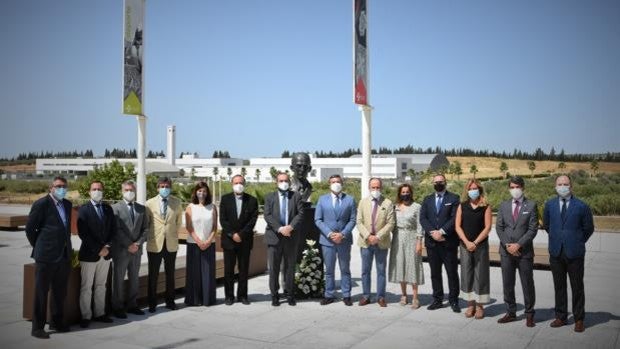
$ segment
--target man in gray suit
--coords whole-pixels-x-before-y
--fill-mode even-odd
[[[264,217],[267,224],[265,235],[265,242],[268,247],[269,283],[272,300],[272,306],[279,306],[279,278],[281,262],[284,258],[284,290],[288,298],[288,305],[296,306],[294,283],[295,266],[297,258],[297,253],[301,235],[300,227],[303,221],[304,204],[299,193],[290,190],[290,179],[288,173],[281,172],[276,176],[278,190],[265,196]]]
[[[126,312],[138,315],[144,315],[144,313],[137,305],[139,270],[141,262],[142,246],[146,239],[149,225],[148,216],[143,205],[135,202],[136,190],[134,182],[126,180],[122,185],[122,193],[123,199],[112,206],[115,218],[115,232],[112,247],[113,271],[112,306],[113,314],[118,318],[127,318]],[[129,289],[128,288],[126,303],[125,299],[124,280],[127,272]]]
[[[523,178],[514,175],[509,181],[509,189],[512,199],[502,202],[499,208],[497,216],[496,229],[500,242],[500,255],[505,303],[507,307],[507,313],[497,321],[501,324],[516,321],[515,280],[516,274],[518,268],[523,291],[526,319],[526,327],[535,327],[534,316],[535,290],[533,276],[533,260],[534,256],[533,241],[538,229],[537,203],[524,197],[523,192],[525,185]]]

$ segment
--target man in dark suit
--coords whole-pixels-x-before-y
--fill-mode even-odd
[[[332,304],[335,300],[335,271],[336,259],[338,259],[341,277],[341,286],[343,301],[346,306],[351,306],[351,277],[350,268],[351,248],[353,239],[352,231],[355,226],[357,215],[355,201],[353,197],[342,192],[342,179],[340,175],[332,175],[329,179],[331,193],[323,195],[319,198],[315,212],[314,220],[321,233],[319,238],[325,265],[325,287],[324,298],[320,305]]]
[[[107,323],[113,322],[105,313],[106,285],[110,263],[110,250],[112,243],[114,220],[112,208],[102,201],[104,187],[102,181],[92,181],[90,185],[90,201],[79,208],[77,224],[79,237],[82,241],[79,252],[81,271],[80,308],[82,317],[80,324],[82,328],[88,327],[91,320]],[[94,304],[94,315],[91,305]],[[94,301],[93,298],[93,284],[94,286]]]
[[[543,219],[544,229],[548,232],[549,238],[548,248],[550,255],[550,264],[553,277],[555,293],[555,305],[556,319],[550,324],[553,328],[564,326],[567,322],[567,289],[566,274],[570,279],[572,294],[572,306],[575,323],[574,332],[584,332],[584,322],[585,312],[584,308],[585,300],[583,276],[584,278],[584,270],[585,244],[594,232],[593,218],[592,213],[588,205],[572,195],[571,179],[566,175],[561,175],[555,181],[558,196],[547,201],[544,208]]]
[[[52,297],[51,309],[52,313],[52,322],[49,330],[55,329],[59,332],[69,332],[69,326],[65,324],[63,318],[64,300],[66,296],[68,279],[70,268],[72,250],[70,233],[72,203],[64,198],[67,190],[67,180],[62,177],[55,177],[50,187],[50,194],[34,202],[30,211],[26,227],[26,234],[29,242],[33,248],[31,256],[35,261],[36,265],[35,278],[35,293],[31,335],[38,338],[49,338],[49,334],[44,329],[47,317],[47,304],[48,292],[51,285]]]
[[[460,312],[460,307],[458,303],[459,290],[458,263],[457,255],[459,240],[455,230],[455,217],[459,201],[459,196],[446,190],[446,179],[444,175],[439,174],[433,177],[433,185],[436,193],[427,196],[423,201],[420,212],[420,223],[425,232],[425,245],[431,270],[431,277],[434,302],[428,306],[428,310],[434,310],[442,307],[444,295],[442,275],[442,265],[444,265],[447,273],[449,289],[449,301],[451,308],[454,312]]]
[[[497,321],[501,324],[516,321],[515,280],[516,274],[518,268],[523,292],[527,327],[535,327],[534,319],[535,289],[533,275],[533,260],[534,256],[533,241],[538,231],[538,217],[537,204],[533,201],[526,198],[523,193],[525,185],[523,178],[514,175],[509,181],[509,191],[512,198],[501,203],[497,214],[496,231],[500,240],[500,260],[502,272],[504,299],[507,309],[507,313]]]
[[[294,277],[298,246],[300,242],[301,233],[300,229],[303,221],[304,207],[300,194],[290,190],[290,179],[288,174],[284,172],[279,172],[276,178],[278,190],[267,195],[265,199],[264,216],[266,223],[265,242],[268,248],[269,276],[269,283],[272,300],[272,306],[279,306],[279,299],[278,292],[280,287],[279,283],[280,265],[284,257],[284,290],[288,298],[288,305],[296,306],[294,283]]]
[[[223,196],[220,205],[220,223],[222,227],[221,244],[224,254],[224,273],[225,295],[225,305],[232,305],[234,301],[234,283],[235,265],[238,264],[238,277],[237,300],[243,304],[250,304],[248,297],[248,275],[250,254],[253,244],[254,227],[258,216],[258,206],[256,198],[244,192],[245,180],[242,175],[234,175],[231,180],[233,192]]]
[[[113,273],[112,282],[112,312],[118,318],[127,318],[126,312],[138,315],[146,314],[137,306],[137,301],[139,282],[139,271],[143,249],[143,244],[146,240],[148,233],[149,222],[145,207],[135,201],[136,193],[136,187],[133,181],[125,181],[121,187],[123,199],[112,206],[115,219],[115,229],[112,246]],[[126,273],[128,282],[127,298],[125,298],[124,280]]]

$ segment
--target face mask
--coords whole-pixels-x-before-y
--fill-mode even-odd
[[[512,197],[512,198],[516,200],[521,198],[523,196],[523,192],[521,188],[513,188],[509,190]]]
[[[90,196],[93,201],[97,202],[101,201],[103,196],[103,192],[102,191],[94,190],[92,191],[90,191]]]
[[[564,198],[569,196],[570,194],[570,187],[568,186],[556,186],[556,191],[559,196]]]
[[[407,202],[410,201],[411,197],[411,194],[404,194],[400,195],[400,200],[403,201]]]
[[[468,195],[471,200],[476,200],[480,195],[480,193],[478,189],[468,190]]]
[[[236,184],[232,186],[234,193],[238,194],[242,194],[244,191],[244,185],[242,184]]]
[[[377,190],[373,190],[371,191],[370,192],[370,196],[374,199],[379,199],[377,198],[381,197],[381,191]]]
[[[199,200],[203,200],[206,199],[207,195],[206,193],[202,192],[197,192],[196,195]]]
[[[171,189],[169,188],[159,188],[159,194],[162,198],[166,198],[170,195]]]
[[[122,193],[124,199],[129,202],[133,202],[133,201],[135,198],[135,192],[133,191],[124,191],[123,194]]]
[[[53,193],[54,197],[58,200],[63,200],[66,195],[66,188],[55,188]]]
[[[436,183],[435,185],[434,183],[434,188],[436,192],[442,192],[444,191],[446,187],[445,184],[441,183]]]
[[[282,191],[287,191],[289,188],[289,183],[287,182],[278,182],[278,189]]]
[[[342,189],[342,184],[338,182],[333,182],[335,183],[330,184],[330,190],[335,193],[340,193]]]

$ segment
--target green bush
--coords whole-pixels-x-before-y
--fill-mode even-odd
[[[49,190],[50,183],[49,181],[31,180],[0,180],[0,191],[15,193],[30,194],[35,194],[44,193]]]

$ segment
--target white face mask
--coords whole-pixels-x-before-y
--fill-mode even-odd
[[[511,195],[513,199],[517,200],[521,198],[523,195],[523,190],[520,188],[511,188],[513,189],[509,189]]]
[[[244,185],[242,184],[234,184],[232,187],[233,190],[235,194],[242,194],[244,191]]]
[[[197,192],[196,194],[197,198],[201,201],[206,199],[207,195],[205,192]]]
[[[289,183],[287,182],[278,182],[278,189],[282,191],[287,191],[289,188]]]
[[[128,202],[133,202],[135,198],[136,195],[134,191],[124,191],[123,194],[122,193],[124,199]]]
[[[370,190],[370,195],[373,199],[377,199],[381,197],[381,191],[377,190],[372,190],[371,192]]]
[[[569,196],[571,192],[569,186],[565,186],[559,185],[555,187],[557,194],[561,197],[565,198]]]
[[[93,191],[89,191],[91,192],[89,193],[92,200],[96,202],[100,202],[101,201],[103,197],[103,193],[102,191],[94,190]]]
[[[335,182],[330,184],[330,190],[335,193],[340,193],[342,189],[342,184],[338,182]]]

